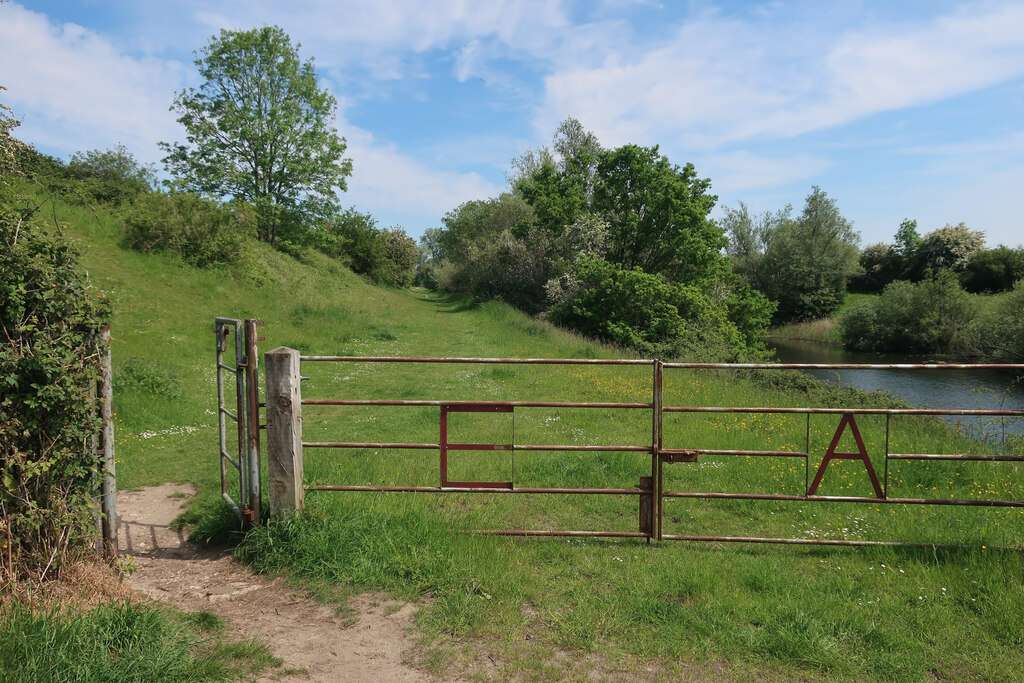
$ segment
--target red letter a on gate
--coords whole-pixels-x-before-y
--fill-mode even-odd
[[[862,438],[852,413],[845,413],[837,429],[829,447],[812,483],[807,493],[808,496],[814,495],[828,466],[833,459],[850,460],[860,460],[864,464],[877,498],[885,498],[881,489]],[[858,448],[859,453],[836,453],[836,449],[847,424],[849,424]]]

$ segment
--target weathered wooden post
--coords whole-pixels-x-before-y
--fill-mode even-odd
[[[117,495],[114,433],[111,347],[110,324],[105,324],[101,331],[101,354],[100,358],[101,378],[98,392],[100,399],[100,412],[102,423],[100,444],[103,454],[103,471],[101,483],[101,504],[102,512],[101,523],[103,542],[103,555],[108,559],[116,558],[118,545],[118,520],[116,500]]]
[[[268,467],[269,501],[272,516],[279,518],[302,509],[304,500],[303,473],[300,359],[299,351],[284,347],[279,347],[265,354]]]

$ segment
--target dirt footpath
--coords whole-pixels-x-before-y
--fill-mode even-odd
[[[349,601],[355,614],[339,618],[333,608],[316,602],[285,586],[282,581],[251,574],[222,550],[198,548],[187,543],[185,534],[171,530],[169,525],[195,491],[189,486],[167,484],[138,491],[118,493],[119,546],[122,556],[129,555],[137,570],[127,578],[127,585],[139,593],[189,611],[203,610],[222,616],[239,637],[259,637],[284,664],[281,668],[267,671],[260,680],[333,681],[430,681],[431,677],[405,664],[405,653],[412,647],[413,605],[397,603],[368,594]]]

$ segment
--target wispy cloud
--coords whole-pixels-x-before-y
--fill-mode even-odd
[[[743,191],[758,190],[775,187],[813,178],[832,165],[828,160],[805,154],[800,154],[790,158],[761,156],[745,151],[735,151],[726,153],[705,155],[695,159],[698,175],[712,178],[714,191],[732,194]]]
[[[6,47],[0,56],[0,72],[7,88],[5,98],[24,121],[17,134],[32,143],[67,153],[81,149],[108,148],[119,142],[125,144],[143,162],[155,162],[162,157],[155,143],[183,138],[183,131],[168,108],[174,93],[185,85],[191,73],[181,62],[124,54],[104,36],[74,24],[54,24],[44,15],[13,5],[0,8],[0,42]],[[356,171],[341,201],[356,204],[361,210],[410,213],[437,216],[464,201],[496,194],[500,189],[477,174],[435,168],[408,155],[343,119],[336,124],[349,143],[347,156],[353,158]]]
[[[347,155],[353,159],[354,171],[349,183],[348,191],[342,199],[343,203],[355,205],[364,211],[388,213],[423,214],[433,217],[435,221],[447,211],[468,200],[485,198],[496,195],[502,190],[476,173],[467,173],[434,168],[403,153],[392,145],[379,143],[370,132],[348,125],[342,124],[349,146]]]
[[[535,118],[538,130],[549,130],[565,115],[577,115],[611,144],[668,140],[683,146],[710,149],[744,140],[786,138],[858,120],[876,113],[925,104],[995,85],[1024,73],[1024,4],[973,5],[917,25],[865,25],[837,34],[821,35],[809,21],[765,27],[752,21],[709,14],[685,20],[668,41],[650,46],[636,44],[607,54],[599,64],[587,59],[565,64],[546,77],[545,98]]]

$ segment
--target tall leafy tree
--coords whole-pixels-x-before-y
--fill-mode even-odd
[[[778,303],[775,319],[779,322],[820,318],[828,315],[838,309],[845,295],[847,280],[860,272],[858,245],[859,236],[850,222],[840,214],[836,200],[814,185],[799,217],[776,224],[765,237],[765,250],[758,275],[757,288]]]
[[[661,274],[676,282],[691,282],[728,268],[720,252],[727,244],[723,231],[708,217],[718,198],[709,192],[711,180],[698,178],[693,165],[675,166],[656,147],[647,148],[628,144],[600,154],[596,174],[593,205],[595,211],[608,221],[610,236],[607,259],[628,269],[638,267],[649,273]]]
[[[195,62],[203,82],[198,89],[188,88],[177,95],[172,106],[186,130],[186,143],[160,143],[167,155],[163,162],[184,188],[221,198],[230,197],[252,203],[257,209],[260,239],[272,244],[291,235],[281,233],[337,211],[337,190],[346,190],[346,177],[351,174],[351,161],[343,157],[347,144],[332,125],[337,101],[328,91],[319,87],[312,59],[301,62],[296,45],[280,27],[264,27],[246,31],[223,31],[198,53]]]

